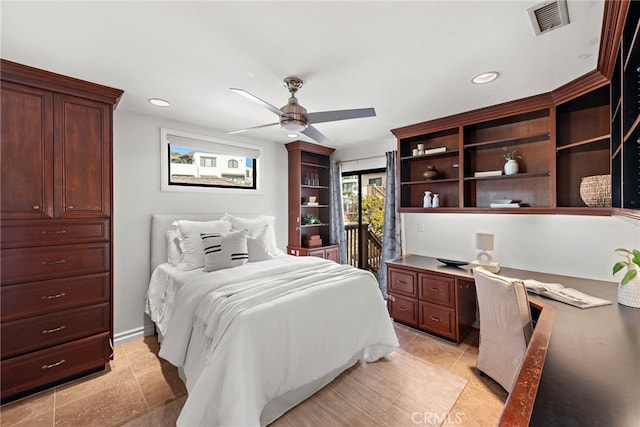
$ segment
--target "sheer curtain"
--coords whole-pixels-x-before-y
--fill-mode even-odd
[[[339,262],[346,265],[347,257],[346,236],[344,226],[343,201],[342,196],[341,169],[341,163],[337,161],[331,161],[330,166],[330,243],[339,245]]]
[[[386,152],[386,184],[382,248],[381,266],[378,275],[379,286],[384,298],[387,299],[387,275],[385,261],[395,258],[401,254],[400,217],[397,211],[397,150]]]

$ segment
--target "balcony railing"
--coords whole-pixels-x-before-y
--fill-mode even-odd
[[[345,227],[347,247],[347,260],[349,264],[357,268],[361,268],[372,272],[377,275],[379,269],[381,264],[381,253],[382,245],[380,239],[369,230],[369,223],[362,223],[359,227],[358,223],[346,223]],[[362,251],[358,250],[361,246]]]

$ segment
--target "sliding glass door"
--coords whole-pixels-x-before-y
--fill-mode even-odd
[[[384,214],[385,180],[385,168],[378,169],[348,172],[343,173],[342,182],[344,217],[347,245],[347,259],[349,264],[355,267],[371,271],[377,275],[380,265],[382,234]]]

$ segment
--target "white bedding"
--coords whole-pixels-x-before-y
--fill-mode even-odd
[[[281,414],[284,410],[264,410],[269,404],[311,384],[324,384],[358,359],[373,361],[385,356],[399,346],[376,280],[371,273],[317,258],[282,255],[272,260],[246,264],[245,266],[205,273],[200,270],[184,272],[163,264],[154,271],[148,292],[146,310],[164,336],[160,356],[183,369],[189,394],[177,425],[196,426],[252,426],[265,425]]]

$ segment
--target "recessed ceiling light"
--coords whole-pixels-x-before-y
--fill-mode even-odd
[[[490,71],[492,72],[486,72],[478,75],[472,79],[472,83],[477,84],[483,84],[488,83],[496,79],[497,79],[500,74],[501,73],[494,71]]]
[[[171,105],[170,102],[163,99],[157,98],[151,98],[147,101],[156,106],[163,107],[167,107]]]
[[[298,137],[298,134],[294,133],[287,133],[286,136],[291,138],[295,138]]]

